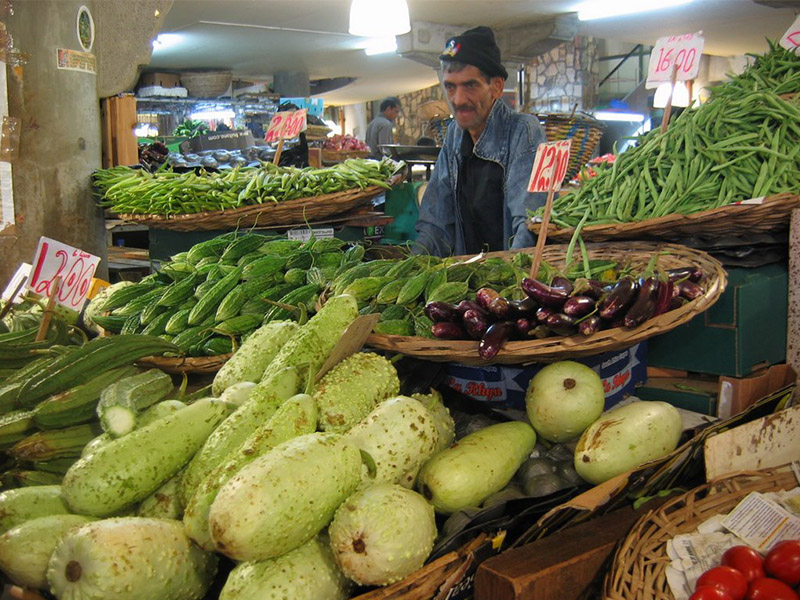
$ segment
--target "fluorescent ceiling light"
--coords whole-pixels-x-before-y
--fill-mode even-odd
[[[690,100],[688,88],[684,82],[676,82],[672,100],[672,106],[679,107],[689,107]],[[654,108],[665,108],[669,99],[671,85],[668,83],[662,83],[656,90],[653,103]]]
[[[406,0],[352,0],[350,11],[349,34],[367,37],[387,37],[399,35],[409,32],[411,28],[408,7]]]
[[[154,51],[163,50],[177,45],[183,41],[184,36],[180,34],[168,33],[162,33],[152,40],[151,44],[154,50]]]
[[[371,38],[367,41],[367,45],[365,47],[365,53],[369,56],[387,53],[394,53],[397,48],[396,39],[393,35],[388,37]]]
[[[229,110],[202,110],[191,114],[190,119],[211,120],[234,119],[236,115],[233,110],[227,109]]]
[[[617,0],[610,2],[607,0],[590,0],[578,6],[578,18],[582,21],[591,20],[644,12],[679,6],[690,2],[693,0]]]
[[[641,114],[610,111],[597,111],[594,115],[595,119],[606,121],[642,122],[645,120],[645,116]]]

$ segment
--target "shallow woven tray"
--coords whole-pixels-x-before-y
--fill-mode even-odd
[[[604,582],[603,598],[610,600],[675,600],[666,581],[665,571],[670,562],[666,552],[667,541],[677,535],[694,531],[698,525],[712,516],[730,512],[748,493],[791,489],[797,486],[797,480],[790,468],[782,468],[740,473],[714,481],[694,489],[670,501],[655,511],[647,514],[640,519],[617,549],[614,558],[613,565]]]
[[[217,372],[233,354],[228,353],[220,355],[203,357],[162,357],[154,356],[141,358],[134,363],[139,367],[157,368],[169,374],[208,374]]]
[[[583,239],[589,241],[599,241],[637,239],[674,239],[694,235],[713,236],[717,235],[766,232],[788,225],[792,210],[800,207],[800,194],[782,193],[765,198],[762,204],[733,204],[688,215],[673,214],[634,223],[585,226],[580,232]],[[548,228],[548,238],[557,241],[568,241],[574,233],[574,228],[561,229],[551,224]],[[528,220],[528,229],[537,235],[542,225]]]
[[[347,212],[367,203],[373,198],[387,190],[379,186],[369,186],[362,190],[357,188],[340,192],[273,203],[258,204],[230,210],[196,213],[183,215],[167,216],[147,214],[120,214],[118,218],[144,224],[154,228],[178,231],[205,231],[241,227],[283,225],[316,220]],[[402,179],[402,174],[398,174],[388,182],[392,185]]]
[[[371,334],[366,343],[370,346],[438,362],[458,362],[469,365],[500,364],[521,364],[586,356],[629,347],[655,335],[661,334],[687,322],[714,304],[725,289],[727,276],[720,263],[704,252],[673,244],[660,244],[645,242],[588,245],[590,259],[608,259],[627,263],[644,268],[655,252],[669,252],[659,258],[658,264],[663,269],[690,266],[701,267],[706,277],[703,284],[707,291],[703,296],[678,308],[651,319],[634,329],[615,328],[600,331],[590,336],[549,337],[541,340],[508,342],[492,361],[486,361],[480,358],[477,351],[478,342],[441,340],[417,337]],[[566,245],[551,245],[544,248],[544,260],[551,264],[563,267],[566,250]],[[485,257],[510,257],[514,252],[487,253]],[[535,251],[533,247],[521,251],[531,254]]]
[[[370,154],[369,151],[337,151],[322,149],[321,153],[322,161],[331,162],[343,161],[350,158],[368,158]]]

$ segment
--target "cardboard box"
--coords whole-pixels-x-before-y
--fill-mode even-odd
[[[753,404],[759,399],[770,394],[795,381],[797,376],[792,367],[786,364],[776,365],[745,378],[720,377],[719,386],[717,416],[724,419],[741,412]]]
[[[208,134],[195,137],[181,143],[180,148],[183,153],[196,153],[205,150],[213,150],[222,149],[227,150],[244,149],[255,144],[255,140],[250,130],[234,130],[236,131],[213,132]]]
[[[773,264],[755,268],[728,268],[728,287],[715,305],[686,324],[649,340],[648,362],[650,366],[687,370],[691,372],[742,377],[767,366],[784,362],[786,357],[788,285],[787,268],[785,264]]]
[[[678,408],[705,415],[714,416],[717,412],[718,378],[686,378],[660,377],[658,378],[649,378],[645,384],[637,389],[635,395],[642,400],[666,402]]]
[[[150,72],[141,74],[139,81],[139,87],[158,86],[165,88],[169,88],[178,87],[180,84],[180,74],[176,73]]]

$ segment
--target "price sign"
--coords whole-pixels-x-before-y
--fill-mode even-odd
[[[549,192],[552,186],[553,191],[558,191],[566,174],[570,155],[571,139],[567,139],[548,143],[543,143],[538,146],[528,186],[528,192]]]
[[[651,53],[650,58],[646,88],[654,88],[663,83],[670,83],[674,66],[676,69],[676,80],[683,81],[695,79],[699,73],[700,59],[704,46],[704,39],[700,33],[695,33],[659,38]]]
[[[52,239],[41,236],[34,258],[32,270],[28,284],[28,288],[34,293],[43,296],[50,295],[55,277],[60,277],[60,284],[55,299],[58,304],[75,311],[80,311],[89,291],[92,279],[100,258]]]
[[[281,139],[291,139],[297,136],[307,128],[307,108],[295,111],[287,111],[277,112],[271,120],[265,136],[265,142],[275,142]]]
[[[784,48],[792,50],[793,48],[797,53],[797,48],[800,47],[800,15],[797,18],[781,39],[779,44]]]

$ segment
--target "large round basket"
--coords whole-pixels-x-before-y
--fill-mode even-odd
[[[691,533],[701,523],[713,516],[727,513],[751,492],[762,492],[792,489],[797,486],[797,480],[790,468],[783,468],[741,473],[708,483],[675,498],[639,520],[616,550],[612,568],[605,578],[603,598],[609,600],[675,600],[666,581],[665,571],[670,562],[666,549],[667,542],[678,534]]]
[[[618,328],[602,330],[590,336],[553,337],[532,341],[509,341],[492,361],[486,361],[480,358],[477,351],[478,343],[473,341],[453,341],[380,334],[371,334],[366,343],[373,347],[439,362],[457,362],[470,365],[498,364],[522,364],[586,356],[626,348],[653,336],[663,333],[687,322],[713,305],[725,289],[727,276],[720,263],[704,252],[679,245],[636,242],[623,244],[595,244],[587,246],[590,259],[607,259],[630,265],[635,268],[644,269],[654,254],[659,254],[658,266],[663,269],[693,266],[700,267],[705,275],[703,295],[679,308],[658,316],[633,329]],[[566,245],[551,245],[544,248],[544,260],[555,266],[563,268],[566,251]],[[484,255],[507,257],[513,252],[497,252]],[[535,251],[529,248],[521,251],[531,254]]]
[[[378,186],[370,186],[363,189],[357,188],[340,192],[273,203],[248,206],[237,209],[169,216],[146,214],[119,214],[120,219],[141,223],[153,228],[177,231],[196,231],[215,230],[240,227],[287,225],[301,224],[347,213],[368,203],[373,198],[384,192],[385,188]],[[389,183],[393,184],[402,178],[402,174],[393,178]]]
[[[688,215],[673,214],[638,222],[584,226],[580,232],[584,240],[595,241],[645,239],[675,239],[692,235],[713,236],[732,234],[768,232],[788,225],[793,210],[800,207],[800,194],[783,193],[756,200],[761,203],[733,204]],[[574,233],[574,228],[558,228],[551,224],[548,229],[548,239],[560,241],[569,241]],[[537,235],[542,225],[529,220],[528,229]]]
[[[547,142],[570,139],[571,143],[569,164],[563,181],[567,182],[574,178],[580,170],[591,159],[595,149],[601,138],[605,128],[603,123],[586,114],[551,113],[538,116],[544,123]]]
[[[187,90],[190,96],[198,98],[204,98],[217,97],[225,93],[228,89],[231,83],[232,75],[230,71],[200,71],[196,72],[185,72],[181,73],[181,83]]]

